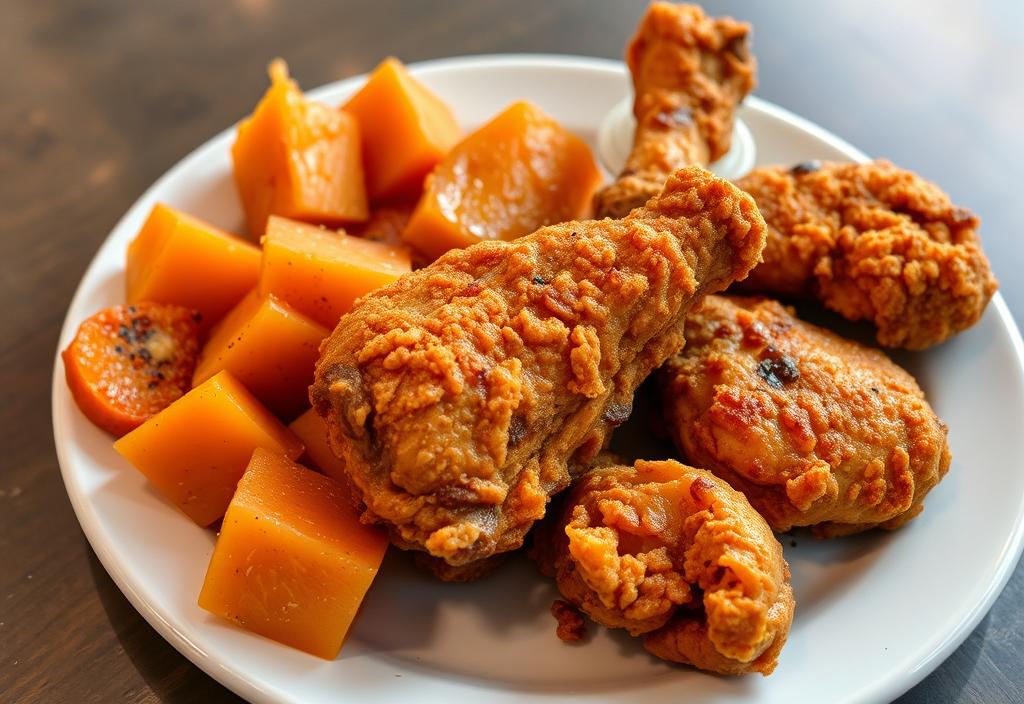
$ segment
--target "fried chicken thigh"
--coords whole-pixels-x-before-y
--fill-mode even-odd
[[[672,175],[661,194],[623,220],[570,222],[544,228],[515,241],[486,242],[446,254],[432,264],[362,298],[322,346],[310,395],[315,408],[326,421],[333,449],[345,460],[349,477],[365,507],[364,520],[388,525],[393,542],[402,548],[424,550],[452,565],[463,565],[519,547],[530,526],[544,515],[548,498],[568,485],[575,466],[585,467],[604,444],[608,431],[628,416],[634,390],[646,376],[681,347],[684,315],[707,293],[723,289],[749,271],[759,259],[764,239],[764,224],[750,197],[696,166]]]
[[[774,167],[757,169],[736,183],[754,197],[770,229],[763,261],[742,286],[744,291],[790,296],[814,296],[847,319],[871,321],[877,328],[877,340],[884,346],[919,350],[937,344],[976,323],[997,287],[978,236],[979,221],[971,212],[955,206],[937,186],[888,162],[856,163],[824,163],[809,161],[790,168]]]
[[[725,155],[730,147],[736,106],[755,86],[756,64],[749,50],[750,25],[727,18],[710,18],[696,5],[655,2],[650,5],[627,49],[626,59],[633,78],[636,126],[633,149],[619,178],[595,195],[596,217],[621,217],[659,193],[666,178],[677,169],[690,165],[705,166]]]
[[[561,595],[600,624],[645,636],[645,647],[657,657],[724,674],[772,673],[793,619],[794,604],[789,571],[778,540],[743,495],[709,472],[672,461],[650,462],[638,461],[634,466],[598,467],[581,478],[566,497],[560,517],[551,516],[537,533],[535,551],[542,572],[556,579]]]
[[[743,492],[776,532],[807,525],[824,538],[878,527],[896,529],[920,513],[925,495],[942,479],[951,464],[946,427],[934,413],[914,379],[882,353],[802,321],[776,301],[713,296],[685,322],[686,348],[661,369],[666,421],[678,447],[692,463],[705,467]]]

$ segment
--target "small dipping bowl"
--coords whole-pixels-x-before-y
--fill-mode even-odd
[[[634,131],[636,124],[633,112],[633,97],[627,97],[615,105],[604,118],[599,128],[597,138],[599,156],[604,168],[614,175],[621,171],[632,148]],[[752,133],[743,121],[737,117],[735,121],[730,150],[720,159],[711,164],[709,169],[721,178],[733,179],[743,176],[754,167],[756,160],[756,146]]]

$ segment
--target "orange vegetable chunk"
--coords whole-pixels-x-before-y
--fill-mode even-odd
[[[232,152],[235,179],[245,213],[249,234],[254,237],[262,236],[268,215],[277,214],[314,223],[333,224],[364,221],[368,214],[362,162],[360,127],[356,118],[326,105],[306,99],[294,81],[289,78],[287,64],[278,58],[270,64],[269,72],[272,84],[252,115],[240,123]]]
[[[260,251],[255,245],[203,221],[163,204],[156,204],[138,234],[128,247],[126,269],[126,296],[128,304],[146,301],[179,305],[198,311],[201,315],[201,329],[208,329],[231,309],[258,282]]]
[[[319,344],[331,331],[296,311],[273,295],[261,296],[254,290],[236,306],[212,333],[202,351],[193,379],[193,385],[198,385],[218,372],[226,369],[250,391],[280,417],[293,418],[308,406],[308,388],[313,380],[314,366],[319,356]]]
[[[201,607],[254,632],[325,659],[333,659],[339,651],[359,607],[378,570],[388,545],[384,533],[361,523],[340,483],[307,469],[278,454],[259,449],[254,454],[227,511],[198,602]]]
[[[546,225],[582,218],[589,214],[592,196],[603,178],[586,143],[529,102],[517,102],[455,146],[427,179],[424,193],[403,234],[405,240],[432,260],[451,248],[461,248],[486,239],[514,239]]]
[[[263,254],[259,284],[260,293],[275,295],[303,314],[332,330],[342,315],[350,310],[354,301],[364,294],[390,283],[411,270],[409,250],[403,248],[330,231],[279,217],[270,217],[263,242]]]
[[[254,450],[261,447],[296,458],[302,454],[304,447],[298,439],[228,372],[220,372],[114,443],[114,448],[152,482],[161,493],[201,526],[212,524],[223,515]]]
[[[326,475],[341,482],[348,482],[343,460],[336,456],[330,446],[326,424],[324,420],[315,410],[311,408],[294,420],[289,427],[305,446],[305,457],[314,466]]]
[[[98,427],[118,436],[129,432],[182,396],[189,388],[199,351],[199,336],[196,312],[179,306],[151,303],[142,303],[135,305],[120,305],[103,310],[84,321],[69,346],[61,354],[70,391],[81,411]]]
[[[459,139],[460,131],[451,109],[441,100],[409,74],[401,61],[389,57],[379,65],[369,77],[366,84],[341,108],[356,117],[360,124],[368,193],[372,200],[417,197],[422,189],[423,179]]]

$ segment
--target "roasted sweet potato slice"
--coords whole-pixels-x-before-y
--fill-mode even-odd
[[[140,303],[135,305],[120,305],[105,309],[83,322],[71,343],[62,353],[69,388],[80,409],[97,426],[117,436],[127,433],[183,395],[189,389],[199,350],[199,314],[185,307],[152,303]]]

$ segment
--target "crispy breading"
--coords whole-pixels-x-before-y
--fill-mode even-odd
[[[790,168],[770,167],[757,169],[736,183],[754,196],[770,230],[763,261],[741,288],[745,291],[788,296],[814,296],[847,319],[871,321],[877,328],[877,340],[884,346],[919,350],[937,344],[976,323],[997,288],[978,235],[979,221],[974,214],[951,203],[950,198],[935,185],[888,162],[856,163],[823,163],[811,160]]]
[[[831,536],[880,527],[892,530],[921,512],[925,496],[948,471],[950,460],[946,427],[934,413],[914,379],[883,353],[802,321],[776,301],[712,296],[686,320],[686,348],[661,369],[665,414],[676,444],[689,460],[712,471],[743,492],[777,532],[796,526],[812,526],[818,535]]]
[[[562,642],[576,642],[582,640],[586,635],[586,622],[576,607],[565,600],[555,600],[550,607],[550,612],[557,622],[556,635]]]
[[[632,151],[619,178],[595,195],[596,217],[621,217],[659,193],[666,178],[677,169],[690,165],[705,166],[725,155],[730,148],[736,107],[756,84],[756,63],[749,49],[750,25],[727,18],[709,18],[698,5],[655,2],[650,5],[627,49],[626,60],[632,75],[634,88],[634,113],[637,123]]]
[[[708,472],[671,461],[650,462],[640,460],[633,466],[600,467],[580,478],[563,503],[561,516],[551,516],[534,538],[539,543],[536,555],[542,572],[555,578],[563,596],[599,623],[638,635],[648,634],[644,645],[658,657],[729,675],[753,671],[769,674],[787,637],[795,606],[782,548],[763,518],[752,508],[744,496]]]
[[[519,547],[530,526],[544,515],[548,497],[568,486],[573,466],[586,466],[603,446],[610,429],[627,418],[636,386],[682,346],[683,317],[704,296],[744,276],[759,259],[765,228],[752,200],[732,185],[695,166],[675,173],[658,197],[623,220],[572,222],[544,228],[519,240],[486,242],[448,253],[432,264],[362,298],[323,344],[311,392],[313,405],[326,420],[331,440],[366,507],[363,520],[388,525],[393,541],[402,548],[424,550],[456,566]]]

